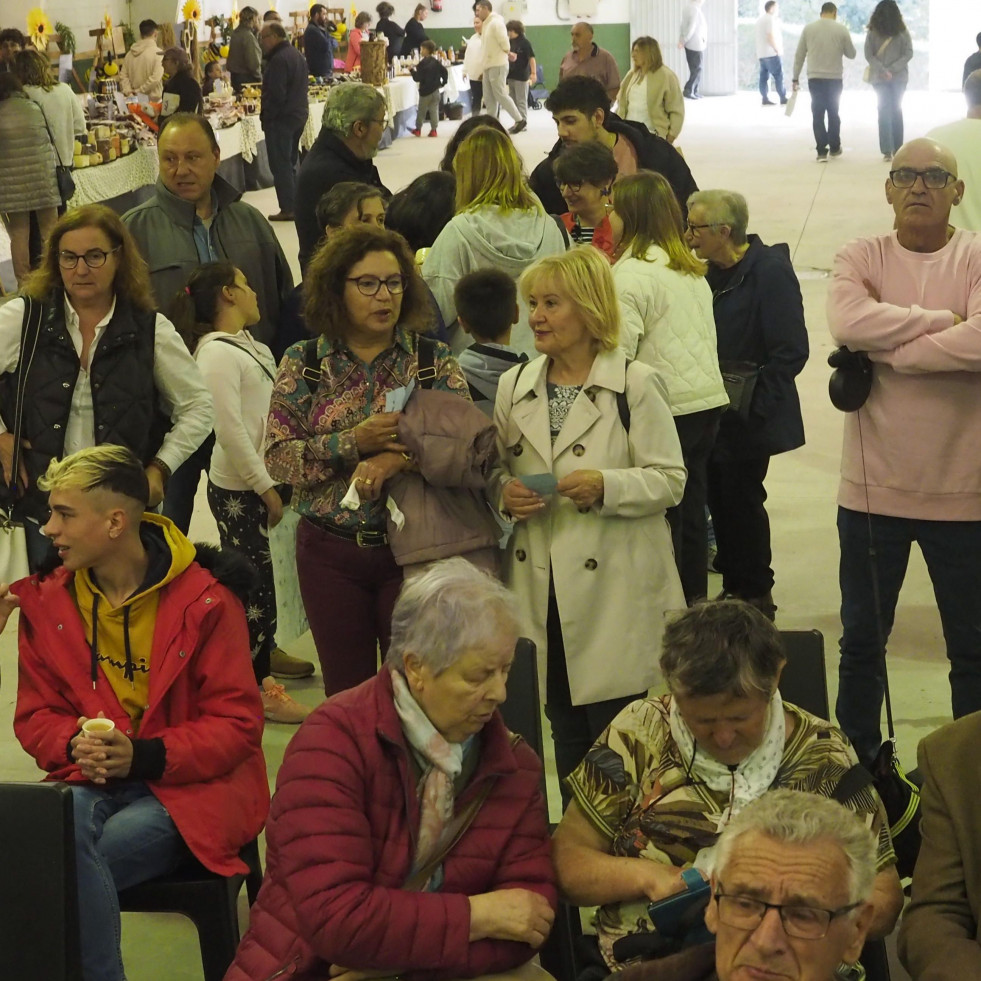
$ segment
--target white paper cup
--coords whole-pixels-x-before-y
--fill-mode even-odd
[[[87,736],[102,737],[107,736],[115,727],[113,720],[102,718],[90,718],[82,725],[82,730]]]

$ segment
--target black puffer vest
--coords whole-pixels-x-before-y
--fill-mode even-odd
[[[145,464],[151,460],[161,444],[166,425],[161,422],[153,374],[156,313],[135,310],[129,302],[118,296],[113,316],[100,337],[89,370],[93,402],[95,444],[110,443],[129,447]],[[64,298],[59,291],[45,303],[37,350],[27,376],[24,405],[23,436],[32,448],[24,452],[30,487],[22,505],[28,515],[43,515],[47,498],[36,489],[37,478],[45,473],[51,459],[62,455],[72,396],[81,365],[65,323]],[[5,408],[12,404],[12,384],[5,399],[4,417],[13,416]]]

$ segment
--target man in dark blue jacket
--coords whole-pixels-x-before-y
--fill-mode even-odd
[[[530,184],[549,214],[561,215],[568,210],[552,171],[553,161],[565,147],[591,140],[600,141],[612,150],[621,175],[631,174],[641,169],[651,170],[661,174],[670,184],[681,208],[683,217],[687,216],[687,200],[698,188],[684,158],[668,141],[650,131],[642,124],[621,119],[610,111],[610,100],[601,82],[589,76],[574,76],[562,82],[552,91],[544,105],[557,124],[559,139],[546,158],[531,173]]]
[[[267,60],[263,75],[263,94],[260,120],[266,141],[268,155],[280,210],[278,214],[268,216],[270,221],[294,221],[294,201],[300,137],[308,115],[308,81],[307,62],[301,53],[289,43],[285,30],[279,22],[270,21],[265,23],[259,35],[259,41]]]
[[[317,3],[310,8],[309,22],[303,36],[303,48],[310,74],[316,78],[330,79],[333,75],[333,61],[338,42],[328,33],[327,26],[328,22],[327,9],[323,4]]]

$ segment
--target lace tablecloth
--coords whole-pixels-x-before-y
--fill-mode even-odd
[[[128,155],[110,163],[73,171],[76,191],[68,204],[69,209],[109,200],[141,187],[155,184],[158,174],[157,148],[145,146]]]
[[[300,139],[300,149],[305,151],[310,149],[320,132],[326,103],[322,101],[309,103],[309,114]]]

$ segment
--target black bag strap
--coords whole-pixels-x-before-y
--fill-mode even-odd
[[[12,493],[12,500],[16,499],[21,459],[24,404],[27,379],[37,351],[43,310],[43,305],[29,296],[24,296],[25,307],[22,323],[20,353],[18,361],[14,408],[14,414],[11,431],[14,438],[14,442],[9,489]]]
[[[234,347],[247,355],[251,358],[258,364],[265,374],[271,380],[275,380],[274,374],[270,372],[267,366],[252,352],[238,344],[229,338],[217,337],[212,340],[218,342],[228,344]],[[314,346],[314,354],[316,349]]]
[[[831,799],[843,805],[859,793],[869,787],[874,785],[874,779],[871,773],[861,764],[855,764],[842,776],[831,795]]]
[[[562,234],[565,247],[567,250],[571,248],[572,242],[567,228],[560,215],[549,215],[558,226]]]
[[[416,378],[423,390],[431,389],[437,376],[437,371],[435,365],[436,342],[431,338],[425,335],[419,335],[417,349],[417,374]]]

